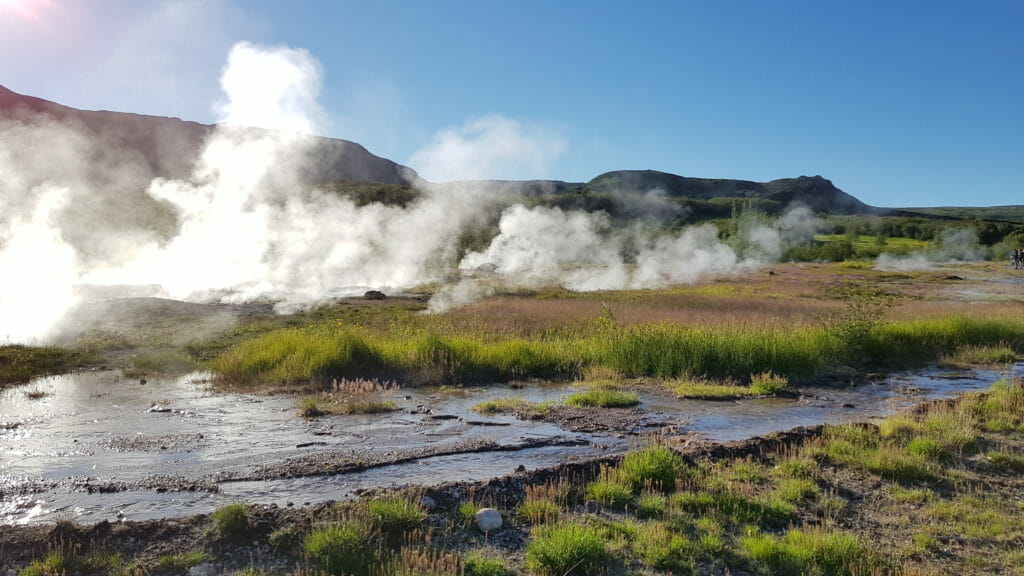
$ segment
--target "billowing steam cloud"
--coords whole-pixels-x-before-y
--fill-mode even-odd
[[[459,128],[448,128],[437,132],[428,146],[413,155],[409,162],[426,178],[435,181],[490,179],[545,178],[554,162],[565,152],[567,145],[564,139],[555,132],[538,125],[527,125],[502,115],[494,114],[471,120]]]
[[[216,107],[220,121],[185,179],[155,178],[143,190],[129,183],[140,181],[140,166],[110,158],[107,152],[116,143],[87,141],[80,128],[48,121],[10,121],[0,126],[0,298],[0,341],[42,341],[56,334],[68,312],[87,295],[89,286],[133,287],[131,292],[188,300],[237,302],[271,298],[284,310],[369,289],[400,290],[446,278],[457,268],[467,278],[442,288],[429,305],[436,311],[482,296],[499,283],[527,286],[556,284],[579,290],[651,287],[695,280],[703,275],[743,271],[778,257],[785,243],[807,234],[814,221],[808,210],[798,207],[773,224],[749,222],[726,244],[712,225],[690,227],[669,235],[639,220],[624,228],[605,214],[525,206],[503,186],[472,183],[422,186],[417,200],[403,207],[375,203],[359,206],[340,196],[324,192],[304,180],[314,133],[323,115],[315,100],[320,89],[320,64],[305,50],[239,43],[231,51],[220,81],[225,97]],[[567,146],[553,133],[499,116],[489,116],[441,133],[413,161],[432,178],[501,176],[506,169],[539,176]],[[485,226],[497,218],[499,234],[483,249],[458,257],[457,245],[465,230]],[[661,215],[680,216],[657,190],[629,206]]]
[[[752,224],[740,228],[734,243],[722,242],[717,227],[707,224],[686,227],[678,234],[664,234],[637,226],[616,230],[604,213],[566,212],[556,208],[538,207],[530,209],[516,204],[503,212],[499,226],[500,232],[485,251],[468,253],[458,265],[470,278],[439,291],[429,305],[431,310],[438,311],[468,302],[485,295],[493,288],[493,283],[480,283],[474,276],[493,276],[505,285],[528,286],[558,285],[580,291],[629,288],[655,288],[672,284],[693,282],[706,275],[738,273],[756,268],[779,257],[785,243],[800,241],[812,234],[817,222],[807,207],[795,206],[772,225]]]
[[[881,254],[876,261],[876,268],[881,270],[894,271],[927,270],[942,262],[979,260],[985,256],[985,248],[980,244],[976,229],[959,229],[949,228],[941,231],[935,246],[927,250],[919,250],[905,255]]]

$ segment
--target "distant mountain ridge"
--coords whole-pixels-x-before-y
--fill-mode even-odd
[[[0,85],[0,119],[31,121],[45,117],[78,125],[101,143],[103,154],[125,162],[143,162],[154,177],[183,178],[188,176],[205,140],[216,126],[173,118],[117,112],[80,110],[35,97],[18,94]],[[340,180],[409,185],[420,179],[414,170],[373,154],[357,143],[339,139],[317,137],[310,155],[312,173],[307,175],[312,181],[321,182]]]
[[[782,206],[795,202],[802,203],[815,211],[839,214],[860,214],[873,213],[878,210],[835,187],[832,182],[820,176],[779,179],[763,183],[743,180],[694,178],[650,170],[624,170],[605,173],[588,182],[584,189],[595,192],[626,194],[645,194],[652,190],[660,190],[670,197],[677,198],[682,197],[707,200],[713,198],[756,198],[775,202]]]
[[[510,181],[487,180],[444,183],[438,186],[457,188],[484,184],[494,190],[531,196],[542,195],[558,196],[576,193],[625,196],[642,195],[657,189],[669,197],[703,200],[715,198],[746,198],[766,200],[781,207],[798,201],[816,211],[838,214],[877,214],[886,212],[867,205],[836,187],[822,176],[805,176],[761,182],[727,179],[690,178],[651,170],[622,170],[605,173],[586,183],[573,183],[554,180]],[[0,118],[28,121],[48,117],[80,126],[99,142],[103,157],[127,164],[140,162],[151,176],[183,178],[188,176],[205,140],[216,126],[172,118],[117,112],[80,110],[35,97],[18,94],[0,85]],[[414,170],[373,154],[357,143],[339,139],[318,137],[310,156],[308,179],[319,183],[337,181],[381,183],[390,185],[411,186],[424,183]]]

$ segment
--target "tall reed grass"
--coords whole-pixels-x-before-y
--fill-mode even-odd
[[[609,369],[626,377],[660,377],[702,376],[746,380],[753,374],[770,373],[787,378],[810,376],[830,365],[869,363],[892,367],[931,361],[966,346],[1002,346],[1024,351],[1024,319],[991,320],[957,316],[945,318],[879,323],[856,341],[844,340],[837,331],[823,327],[801,325],[789,329],[728,326],[690,326],[656,324],[528,338],[484,333],[452,334],[442,328],[405,332],[371,332],[357,328],[329,324],[277,330],[238,345],[211,361],[211,368],[233,382],[290,383],[347,378],[390,378],[406,384],[443,384],[456,385],[535,378],[571,380],[595,368]]]

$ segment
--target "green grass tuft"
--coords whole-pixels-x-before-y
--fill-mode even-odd
[[[804,531],[793,529],[780,538],[755,532],[743,537],[740,542],[741,546],[755,563],[772,574],[824,574],[842,576],[858,574],[872,567],[873,563],[866,549],[851,535],[835,532]]]
[[[232,503],[221,507],[214,511],[211,515],[211,519],[213,523],[213,529],[216,534],[223,538],[236,540],[246,537],[249,533],[252,527],[249,518],[247,507],[241,503]]]
[[[505,561],[501,557],[486,555],[478,550],[470,550],[463,558],[463,562],[467,576],[507,576],[511,573]]]
[[[566,398],[565,402],[567,405],[579,407],[596,407],[607,408],[630,407],[639,404],[639,394],[631,391],[623,391],[611,389],[604,389],[598,388],[579,393],[573,394]]]
[[[620,469],[626,480],[631,483],[636,490],[646,487],[666,491],[674,489],[678,478],[686,472],[686,466],[681,456],[665,446],[651,446],[627,454],[620,465]]]
[[[336,524],[319,528],[310,533],[303,541],[303,550],[319,567],[331,574],[345,574],[353,576],[370,576],[377,559],[374,553],[373,536],[368,527],[360,523],[351,524]]]
[[[617,509],[622,509],[629,505],[633,499],[633,491],[631,486],[618,480],[610,478],[604,478],[592,482],[587,485],[585,493],[588,499],[594,500],[606,506]]]
[[[367,506],[368,517],[385,533],[394,534],[410,531],[420,526],[427,516],[416,503],[407,498],[401,497],[394,497],[386,499],[370,501]]]
[[[584,576],[600,574],[605,570],[610,558],[603,542],[596,529],[579,524],[569,523],[556,525],[546,525],[535,528],[526,548],[526,564],[531,573],[541,576]]]

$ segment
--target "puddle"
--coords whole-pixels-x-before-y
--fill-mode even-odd
[[[575,433],[544,422],[518,420],[510,416],[483,417],[468,408],[485,400],[513,396],[535,401],[559,400],[574,391],[571,386],[529,386],[520,390],[498,385],[451,395],[431,388],[394,391],[387,396],[403,410],[391,414],[339,416],[308,420],[298,417],[296,399],[210,392],[201,374],[140,384],[113,372],[91,372],[44,378],[0,392],[0,523],[17,524],[72,519],[87,522],[154,519],[207,512],[235,500],[284,506],[343,499],[360,489],[407,484],[428,485],[451,481],[484,480],[512,473],[519,465],[532,469],[624,450],[632,446],[630,439],[607,433]],[[965,390],[986,388],[1002,374],[992,371],[946,374],[934,370],[900,374],[876,383],[843,389],[805,389],[801,399],[767,399],[726,402],[674,400],[641,394],[642,409],[677,425],[680,433],[698,432],[713,440],[738,440],[794,427],[876,418],[928,398],[949,397]],[[365,464],[356,472],[290,478],[267,473],[268,469],[292,470],[286,464],[308,462],[333,466],[339,463]],[[486,446],[486,451],[456,453],[467,446]],[[1016,376],[1024,375],[1024,363],[1013,367]],[[478,426],[471,421],[495,422],[501,426]],[[391,459],[404,463],[378,465]]]

